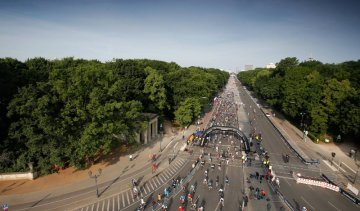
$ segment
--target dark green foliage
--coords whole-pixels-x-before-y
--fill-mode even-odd
[[[356,61],[350,61],[339,64],[323,64],[318,61],[306,61],[301,63],[295,58],[285,58],[279,62],[277,67],[273,70],[261,69],[256,69],[251,71],[241,72],[238,75],[239,80],[250,89],[252,89],[270,104],[281,109],[284,114],[299,122],[302,117],[300,113],[305,113],[303,120],[306,128],[316,135],[328,133],[337,135],[340,134],[358,137],[360,130],[359,86],[360,76],[360,60]]]
[[[181,124],[191,122],[201,111],[203,105],[208,103],[211,97],[225,85],[229,74],[219,70],[194,67],[188,68],[182,68],[175,63],[169,63],[152,60],[123,60],[119,59],[104,63],[94,60],[88,60],[69,58],[50,61],[40,58],[29,59],[24,63],[10,58],[0,59],[1,87],[0,99],[1,106],[0,172],[27,170],[27,162],[34,162],[35,168],[42,174],[51,173],[53,165],[64,166],[68,164],[78,167],[83,167],[90,164],[100,155],[109,153],[113,148],[122,144],[135,145],[135,133],[145,128],[146,124],[142,112],[155,112],[163,116],[163,112],[173,117],[175,110],[178,116],[183,116],[189,112],[191,118],[182,118],[178,119]]]

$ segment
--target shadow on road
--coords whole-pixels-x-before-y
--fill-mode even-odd
[[[105,189],[99,193],[99,197],[105,192],[115,183],[120,179],[120,176],[119,176],[113,180],[112,181],[109,185],[107,185]]]
[[[23,182],[21,182],[21,183],[17,185],[17,183],[15,182],[9,185],[0,191],[0,193],[4,193],[8,191],[12,190],[26,183],[25,181]]]
[[[294,201],[296,210],[301,210],[301,208],[298,202],[294,199],[292,200]]]
[[[35,207],[47,198],[52,194],[50,193],[48,194],[44,197],[35,203],[31,206],[29,207]]]

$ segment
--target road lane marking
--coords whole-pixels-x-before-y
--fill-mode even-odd
[[[278,175],[278,172],[276,172],[276,177],[290,180],[296,180],[292,177],[282,176]]]
[[[171,176],[172,178],[172,174],[170,174],[170,172],[168,170],[164,172],[170,180]]]
[[[158,178],[158,177],[159,176],[155,177],[155,181],[156,181],[158,185],[157,186],[159,185],[160,187],[161,183]]]
[[[328,201],[329,204],[337,210],[340,211],[340,209],[339,209],[334,205],[332,203]]]
[[[154,189],[154,187],[152,183],[150,182],[153,180],[150,180],[149,183],[152,189],[153,191]]]
[[[107,200],[107,210],[110,210],[111,198]]]
[[[158,177],[161,182],[161,184],[164,184],[165,183],[163,178],[164,178],[163,174],[159,175]]]
[[[99,203],[98,201],[96,211],[100,210],[99,209]]]
[[[219,201],[214,211],[216,211],[218,208],[220,204],[220,201]]]
[[[151,190],[148,184],[146,184],[146,188],[150,194]]]
[[[91,207],[91,211],[93,211],[94,207],[95,204],[92,204]]]
[[[126,193],[123,193],[122,196],[122,201],[123,207],[125,207],[125,203],[124,194]]]
[[[169,174],[171,175],[175,174],[174,173],[171,166],[168,168],[168,170]]]
[[[90,206],[87,206],[85,211],[88,211],[89,207]]]
[[[164,185],[167,181],[167,178],[165,174],[163,174],[161,175],[163,179],[163,180]]]
[[[162,172],[164,173],[162,174],[165,178],[166,179],[170,178],[168,175],[166,170]]]
[[[284,181],[290,186],[293,186],[285,179]]]
[[[171,166],[169,169],[169,172],[170,170],[171,174],[175,174],[176,171],[173,170]]]
[[[117,195],[117,198],[118,210],[120,209],[120,195]]]
[[[174,168],[176,169],[180,168],[182,164],[179,163],[181,162],[178,162],[174,164]]]
[[[307,185],[310,189],[314,190],[314,189],[311,185]]]
[[[307,202],[303,196],[301,196],[301,199],[313,209],[311,210],[315,210],[313,206],[308,202]]]
[[[100,210],[104,210],[105,205],[106,201],[107,200],[103,200],[102,203],[102,209]]]
[[[226,178],[224,178],[224,193],[226,188],[227,185],[225,181]],[[229,168],[225,167],[225,176],[227,176],[228,178],[227,173],[228,169]],[[229,182],[230,182],[230,181],[229,180]]]
[[[334,171],[338,171],[335,167],[330,164],[329,163],[327,160],[323,160],[323,164],[324,162],[330,169]]]
[[[127,200],[128,204],[130,204],[129,193],[129,191],[126,192]]]
[[[115,210],[115,195],[112,199],[113,204],[112,202],[113,207],[112,205],[112,210]]]
[[[138,200],[134,203],[132,204],[128,204],[127,206],[126,201],[127,201],[129,197],[129,193],[130,191],[130,196],[133,196],[131,195],[132,193],[131,189],[127,189],[127,190],[122,191],[122,197],[124,205],[124,207],[120,209],[122,209],[127,208],[131,206],[137,202]],[[92,206],[96,206],[96,204],[97,204],[98,208],[97,210],[99,210],[101,207],[102,206],[98,203],[91,203],[87,206],[94,205]],[[154,185],[153,184],[153,182],[152,184],[150,179],[148,182],[148,183],[145,184],[148,190],[150,187],[150,186],[146,184]],[[115,195],[119,195],[117,196],[120,197],[119,193],[118,194],[114,194],[113,196]],[[181,170],[182,169],[186,166],[181,166]],[[185,163],[188,163],[188,160],[185,160]],[[126,197],[124,196],[125,192],[127,193]],[[155,187],[157,188],[156,190],[160,188],[161,187]],[[82,207],[83,208],[86,206]]]

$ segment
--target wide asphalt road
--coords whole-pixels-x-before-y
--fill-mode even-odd
[[[327,166],[323,165],[305,165],[286,144],[282,137],[270,122],[264,114],[260,109],[259,105],[252,99],[248,91],[238,82],[241,100],[245,105],[245,109],[248,113],[250,121],[252,119],[252,125],[256,131],[256,133],[261,133],[263,139],[262,141],[262,145],[269,154],[270,158],[270,162],[276,174],[280,179],[280,190],[295,208],[299,210],[303,207],[306,207],[310,210],[359,210],[359,208],[338,193],[330,190],[319,187],[301,184],[297,184],[291,175],[291,171],[299,173],[305,176],[320,177],[321,172],[333,178],[335,177]],[[286,154],[290,155],[290,163],[284,163],[284,155]]]

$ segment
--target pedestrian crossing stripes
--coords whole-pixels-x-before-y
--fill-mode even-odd
[[[105,210],[109,211],[116,210],[124,210],[134,204],[139,202],[140,198],[134,196],[131,189],[129,189],[120,193],[100,200],[94,203],[87,205],[83,207],[74,209],[74,211],[100,211]],[[187,159],[178,157],[174,160],[167,169],[166,169],[157,176],[152,178],[145,183],[139,190],[142,197],[145,197],[150,194],[173,178],[178,171],[182,168],[187,161]]]

